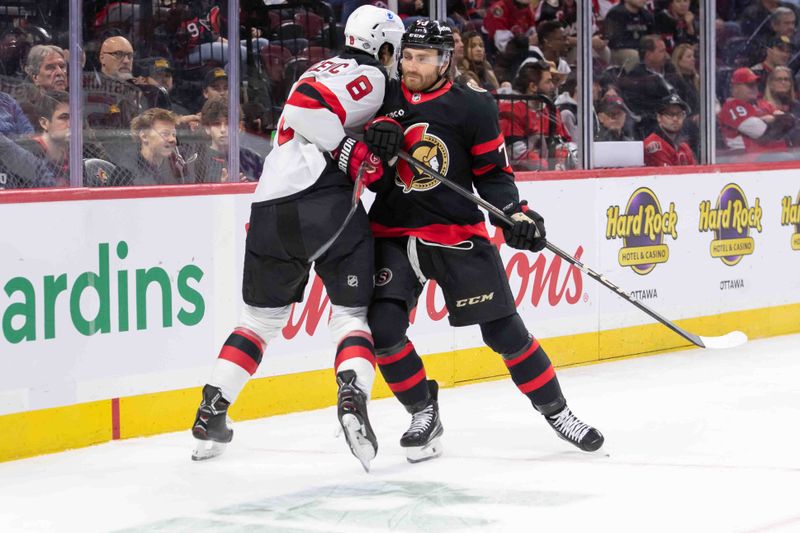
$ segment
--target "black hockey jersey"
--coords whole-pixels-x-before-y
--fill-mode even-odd
[[[506,152],[505,142],[499,128],[497,107],[491,95],[482,89],[449,82],[439,89],[428,93],[412,93],[402,83],[392,82],[387,88],[387,95],[380,113],[398,121],[405,130],[404,150],[412,156],[470,191],[475,188],[480,196],[500,208],[519,198]],[[453,245],[476,235],[488,238],[483,214],[474,203],[464,198],[428,174],[421,173],[399,159],[392,179],[383,179],[377,190],[376,198],[370,210],[371,226],[375,237],[414,236],[440,244]]]

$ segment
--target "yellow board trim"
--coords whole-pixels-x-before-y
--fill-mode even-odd
[[[0,416],[0,462],[18,459],[106,442],[112,440],[112,400],[105,400]],[[542,339],[541,343],[556,367],[588,364],[620,358],[641,356],[690,347],[689,343],[660,324],[646,325]],[[231,417],[237,421],[327,407],[335,403],[336,386],[331,368],[286,375],[254,379],[250,381],[231,410]],[[201,394],[199,387],[129,397],[119,398],[119,418],[120,438],[139,437],[189,429]],[[677,323],[688,330],[702,332],[706,335],[720,335],[736,329],[742,330],[752,339],[800,332],[800,303],[773,307],[725,313],[718,315],[682,320]],[[481,347],[428,355],[424,356],[427,373],[445,388],[487,380],[508,378],[507,370],[501,359],[488,348]],[[389,397],[391,393],[379,374],[373,392],[373,398]]]

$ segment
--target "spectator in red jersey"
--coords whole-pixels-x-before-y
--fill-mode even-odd
[[[536,22],[535,9],[531,4],[531,0],[498,0],[490,5],[483,22],[483,28],[494,45],[499,52],[504,52],[508,44],[513,38],[527,34],[531,28],[535,27]]]
[[[696,161],[692,150],[682,137],[681,134],[686,117],[690,107],[675,93],[662,99],[657,108],[657,120],[658,126],[644,141],[644,161],[647,166],[672,166],[695,165]]]
[[[784,136],[794,128],[794,117],[778,110],[769,102],[759,99],[758,81],[760,77],[747,67],[735,70],[731,79],[731,96],[723,105],[718,115],[718,119],[726,145],[730,149],[743,150],[748,153],[755,154],[785,150],[787,146]]]
[[[540,97],[527,100],[501,101],[499,106],[500,128],[507,142],[511,148],[510,155],[515,168],[534,170],[549,168],[550,148],[562,142],[571,140],[558,111],[552,102],[555,86],[552,75],[558,72],[551,63],[542,61],[534,63],[529,63],[522,67],[519,74],[514,80],[512,86],[516,93],[532,97]]]

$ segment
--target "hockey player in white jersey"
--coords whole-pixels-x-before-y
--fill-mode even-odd
[[[244,308],[236,328],[224,343],[203,396],[192,430],[196,443],[192,458],[199,461],[220,454],[233,435],[227,411],[258,366],[267,345],[287,323],[292,303],[301,302],[311,266],[311,259],[342,225],[352,205],[353,182],[358,176],[365,186],[382,176],[382,161],[394,159],[402,141],[402,128],[391,119],[372,120],[383,101],[388,76],[393,74],[404,28],[396,13],[369,5],[358,8],[348,19],[345,30],[346,47],[341,54],[310,67],[292,88],[279,121],[274,147],[266,159],[252,206],[244,261],[243,292]],[[325,286],[333,308],[328,326],[337,350],[334,365],[338,386],[338,416],[350,449],[367,471],[377,451],[377,442],[365,411],[375,375],[374,347],[366,317],[373,286],[373,244],[366,213],[360,204],[346,228],[313,263]]]

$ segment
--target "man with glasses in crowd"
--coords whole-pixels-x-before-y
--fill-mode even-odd
[[[670,94],[659,102],[656,115],[658,126],[644,141],[644,161],[647,166],[671,166],[694,165],[696,161],[693,153],[687,142],[682,139],[681,135],[685,119],[690,107],[676,94]]]

